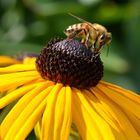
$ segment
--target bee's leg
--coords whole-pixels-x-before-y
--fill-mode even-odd
[[[88,49],[89,49],[93,52],[97,51],[96,50],[96,40],[92,40],[91,36],[90,35],[89,33],[86,38],[86,42]]]
[[[92,49],[93,51],[96,55],[97,57],[99,54],[99,48],[97,47],[98,43],[97,45],[97,41],[96,39],[92,46]]]
[[[101,48],[102,50],[103,45],[100,45],[97,49],[96,47],[94,53],[95,51],[95,57],[97,57],[100,53]]]
[[[88,47],[90,47],[90,42],[89,39],[90,41],[89,37],[90,39],[90,34],[88,32],[85,39],[85,45]]]
[[[98,57],[100,54],[100,52],[99,52],[95,54],[95,57]]]
[[[81,41],[81,43],[85,44],[85,38],[82,38]]]
[[[103,45],[99,45],[99,46],[100,47],[96,48],[96,52],[100,52],[100,51],[103,47]]]

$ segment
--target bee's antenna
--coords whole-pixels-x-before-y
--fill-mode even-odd
[[[68,13],[69,15],[77,19],[82,22],[88,22],[83,19],[77,16],[72,14],[73,13]]]
[[[108,56],[110,48],[109,44],[108,46],[107,44],[107,51],[106,56]]]

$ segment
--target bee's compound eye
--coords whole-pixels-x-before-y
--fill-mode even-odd
[[[106,37],[105,33],[104,35],[103,33],[100,37],[101,40],[104,40]]]

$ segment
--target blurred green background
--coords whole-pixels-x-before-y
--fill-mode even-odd
[[[68,26],[80,22],[68,15],[69,12],[74,14],[92,23],[96,22],[101,24],[105,26],[111,33],[112,31],[113,38],[112,42],[110,46],[110,51],[108,56],[106,57],[107,47],[104,48],[101,55],[105,67],[104,80],[114,83],[121,86],[132,90],[136,92],[140,92],[140,36],[140,0],[78,0],[74,1],[74,0],[69,1],[65,0],[57,1],[59,0],[0,0],[0,55],[18,55],[23,53],[32,52],[39,53],[41,49],[51,38],[59,36],[64,38],[63,30]]]

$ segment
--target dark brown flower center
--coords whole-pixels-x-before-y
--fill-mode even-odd
[[[57,82],[64,83],[62,84],[67,85],[78,88],[88,88],[92,86],[96,86],[101,79],[103,75],[103,65],[100,59],[100,55],[96,55],[88,49],[82,44],[78,41],[73,39],[63,39],[65,40],[59,39],[52,39],[48,44],[41,52],[36,61],[36,66],[38,71],[41,75],[43,79],[48,79]]]

